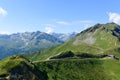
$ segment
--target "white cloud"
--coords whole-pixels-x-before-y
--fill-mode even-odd
[[[49,24],[45,24],[45,29],[47,34],[48,32],[48,34],[54,32],[53,26],[54,27],[56,26]]]
[[[120,14],[116,13],[114,13],[110,12],[109,14],[108,12],[109,17],[109,21],[112,22],[119,24],[120,24]]]
[[[59,21],[55,23],[57,23],[63,25],[71,25],[71,23],[63,21]]]
[[[8,14],[6,10],[1,7],[0,8],[0,15],[6,16]]]
[[[46,33],[51,33],[55,30],[53,28],[49,27],[45,27]]]
[[[9,34],[7,35],[12,34],[6,31],[0,31],[0,34]]]

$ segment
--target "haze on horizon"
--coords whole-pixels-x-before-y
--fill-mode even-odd
[[[92,1],[86,0],[47,0],[0,0],[0,34],[5,34],[21,32],[29,31],[27,32],[38,31],[38,30],[40,31],[48,33],[55,32],[60,33],[79,32],[97,23],[116,22],[114,23],[120,24],[120,10],[118,9],[120,1],[108,0],[96,0]]]

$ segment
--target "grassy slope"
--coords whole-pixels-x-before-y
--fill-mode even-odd
[[[111,31],[114,30],[115,26],[118,26],[115,24],[110,25],[112,24],[107,24],[105,25],[106,29],[102,30],[102,29],[97,32],[94,36],[96,39],[96,41],[94,45],[92,45],[100,48],[101,48],[102,52],[106,54],[114,54],[115,56],[120,57],[120,53],[119,55],[120,51],[120,43],[119,39],[115,36],[113,36]]]
[[[120,61],[113,60],[109,59],[107,60],[107,59],[102,61],[104,62],[103,65],[103,66],[105,70],[107,73],[107,75],[108,73],[111,79],[112,80],[120,80]]]
[[[0,60],[0,75],[5,74],[7,74],[10,69],[19,65],[20,63],[21,62],[26,60],[23,58],[19,58],[13,59],[15,58],[11,56],[11,57],[6,58],[2,60]]]
[[[81,47],[78,45],[76,46],[71,43],[75,40],[73,39],[71,40],[68,42],[64,44],[58,46],[54,48],[55,47],[39,52],[38,52],[33,55],[29,57],[32,61],[36,61],[43,60],[47,59],[53,56],[61,53],[62,52],[70,51],[77,52],[88,53],[85,51],[89,51],[88,52],[90,51],[92,54],[92,52],[96,52],[96,53],[100,50],[97,48],[92,47],[94,46],[88,46],[85,44],[80,45],[83,47]]]
[[[117,47],[120,47],[119,44],[120,46],[120,43],[117,37],[112,35],[112,30],[114,30],[114,28],[118,25],[114,24],[108,24],[104,25],[105,27],[98,30],[96,34],[94,36],[96,39],[96,41],[94,45],[92,46],[96,46],[102,48],[104,50],[112,49]]]
[[[30,59],[34,61],[45,60],[49,58],[62,52],[70,51],[77,52],[85,53],[96,54],[96,55],[99,54],[113,54],[119,57],[120,57],[119,51],[120,45],[120,43],[117,37],[112,35],[112,30],[114,30],[114,28],[117,28],[115,27],[119,25],[113,23],[109,23],[107,24],[102,25],[100,24],[96,25],[84,31],[79,34],[74,38],[66,43],[63,44],[59,46],[55,47],[42,51],[38,52],[35,54],[29,57]],[[86,39],[90,39],[89,38],[87,38],[91,36],[94,40],[95,38],[95,42],[94,42],[91,44],[86,43],[85,42]],[[78,43],[74,44],[76,40],[76,42]]]
[[[90,58],[82,59],[76,58],[70,59],[60,59],[45,61],[36,62],[33,64],[29,63],[29,61],[24,58],[18,57],[10,57],[0,61],[0,79],[2,78],[1,76],[5,76],[6,73],[6,76],[9,80],[11,77],[9,71],[13,72],[12,75],[14,74],[15,75],[13,76],[18,75],[20,80],[24,79],[31,80],[119,80],[120,78],[120,67],[119,69],[120,64],[119,60],[117,60],[109,58],[103,58],[99,59],[95,58]],[[23,63],[24,61],[27,65],[20,63]],[[18,80],[18,77],[14,79],[17,80]],[[25,67],[28,65],[30,67]],[[21,75],[22,76],[22,78],[20,78]],[[22,74],[20,74],[21,72]]]
[[[46,80],[47,78],[45,74],[42,72],[38,70],[40,69],[35,68],[37,67],[33,65],[35,64],[30,63],[29,60],[28,60],[25,58],[21,56],[13,56],[6,58],[2,60],[0,60],[0,80],[7,80],[5,79],[10,80],[24,80],[22,79],[31,80]]]
[[[112,59],[63,59],[61,60],[55,60],[43,62],[37,62],[36,64],[39,68],[41,70],[44,72],[46,72],[48,76],[48,80],[119,80],[120,78],[120,72],[119,72],[120,70],[119,65],[120,67],[120,62],[117,61]],[[111,66],[112,64],[112,68]]]
[[[112,35],[112,30],[118,25],[114,24],[104,24],[106,25],[102,25],[102,27],[97,27],[97,30],[93,30],[94,26],[91,31],[89,29],[78,35],[76,37],[64,44],[39,52],[29,57],[31,59],[29,60],[35,61],[35,63],[38,67],[41,70],[47,74],[48,78],[48,80],[120,80],[120,64],[119,60],[115,60],[110,58],[96,59],[97,58],[83,59],[60,59],[44,61],[51,57],[59,54],[63,52],[69,51],[76,52],[85,53],[97,55],[98,54],[112,54],[120,58],[120,53],[119,55],[120,49],[120,43],[117,37]],[[86,40],[88,36],[88,34],[94,38],[95,38],[95,42],[91,44],[88,44],[83,41]],[[75,45],[73,44],[77,39],[78,43],[79,44]],[[100,24],[99,26],[101,26]]]

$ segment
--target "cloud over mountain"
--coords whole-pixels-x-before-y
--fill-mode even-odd
[[[120,24],[120,14],[111,12],[107,14],[109,15],[109,21],[112,22],[119,24]]]
[[[8,13],[4,8],[0,7],[0,15],[6,16]]]

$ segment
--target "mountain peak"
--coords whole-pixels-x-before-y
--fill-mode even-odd
[[[58,47],[57,47],[50,52],[52,52],[54,53],[46,52],[52,54],[56,54],[60,53],[60,51],[64,52],[68,51],[79,52],[93,54],[113,54],[117,55],[115,54],[119,55],[116,53],[119,53],[120,47],[120,26],[114,23],[108,23],[104,24],[97,24],[85,30],[78,34],[73,39],[62,45]]]
[[[99,29],[103,30],[110,29],[108,30],[113,30],[120,25],[116,25],[118,24],[111,22],[113,23],[109,23],[103,24],[98,23],[93,26],[92,26],[87,29],[82,31],[80,34],[83,33],[89,32],[93,32]]]

